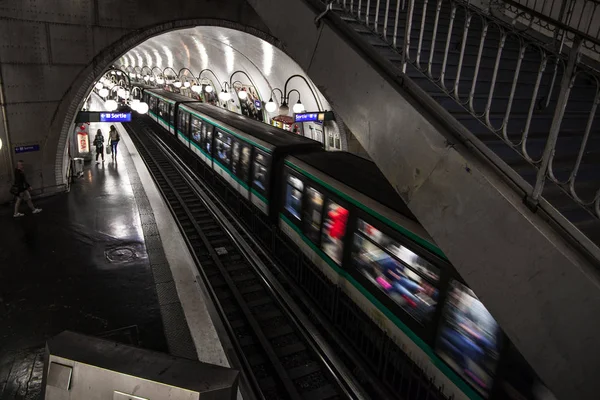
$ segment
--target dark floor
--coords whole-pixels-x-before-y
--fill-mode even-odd
[[[12,219],[12,209],[7,206],[0,207],[0,337],[0,399],[37,399],[40,393],[43,349],[46,340],[64,330],[71,330],[86,334],[108,336],[113,340],[124,341],[158,351],[167,351],[157,296],[152,273],[148,261],[140,219],[125,164],[107,162],[98,166],[94,164],[86,166],[84,177],[77,180],[69,193],[37,201],[36,206],[44,208],[42,214],[32,215],[25,205],[20,206],[27,216],[17,219]]]

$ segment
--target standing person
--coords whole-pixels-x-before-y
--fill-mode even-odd
[[[102,163],[104,163],[105,159],[104,158],[104,138],[100,129],[98,129],[95,137],[93,143],[95,145],[96,149],[96,164],[100,164],[99,163],[98,159],[101,154],[102,159]]]
[[[116,160],[117,152],[117,147],[120,140],[120,136],[114,125],[111,125],[109,135],[110,142],[112,150],[112,158]]]
[[[26,179],[24,172],[24,162],[21,160],[19,160],[15,172],[15,181],[14,185],[16,190],[16,199],[14,213],[14,217],[21,217],[25,214],[19,213],[19,207],[22,200],[26,201],[29,206],[34,214],[36,214],[42,211],[43,209],[35,208],[32,202],[31,197],[29,192],[31,188],[29,184]]]

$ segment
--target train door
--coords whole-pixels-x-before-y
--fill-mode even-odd
[[[190,148],[204,163],[208,164],[209,160],[202,150],[202,124],[201,120],[196,117],[192,115],[190,118],[190,136],[189,134],[190,142]]]
[[[176,107],[177,109],[176,104],[173,104],[169,103],[168,105],[169,111],[168,118],[169,116],[168,122],[169,128],[169,132],[174,135],[176,135],[176,119],[175,115]]]
[[[230,170],[231,166],[232,150],[232,139],[231,135],[216,128],[214,136],[214,148],[213,169],[228,182],[229,185],[236,187],[237,182],[233,177]]]
[[[254,156],[252,166],[251,191],[251,202],[264,213],[268,215],[269,197],[269,185],[270,175],[269,171],[272,164],[272,156],[266,152],[255,147]]]
[[[169,131],[169,127],[168,123],[169,119],[169,104],[165,101],[161,99],[158,99],[158,122],[162,127],[168,131]]]
[[[234,139],[232,155],[232,163],[231,172],[237,177],[238,183],[238,189],[245,199],[249,199],[249,185],[251,152],[251,148],[249,145],[238,139]]]
[[[156,121],[158,121],[157,117],[158,111],[157,98],[149,94],[147,94],[148,98],[149,109],[149,113],[152,119]]]
[[[201,121],[202,148],[202,149],[205,154],[207,158],[207,163],[212,169],[213,159],[213,153],[214,149],[213,142],[213,136],[214,126],[205,121]]]
[[[189,132],[189,126],[190,114],[186,111],[180,108],[178,111],[179,117],[177,126],[178,130],[177,137],[186,147],[190,147]]]

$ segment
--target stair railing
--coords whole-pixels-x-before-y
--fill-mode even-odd
[[[600,76],[596,70],[581,62],[582,48],[593,39],[589,29],[581,35],[567,24],[573,22],[570,16],[565,23],[555,22],[564,32],[555,36],[556,42],[537,40],[530,35],[525,35],[520,25],[494,16],[489,5],[478,5],[458,0],[333,0],[337,5],[382,38],[401,55],[401,70],[406,73],[408,67],[416,68],[429,78],[443,94],[450,97],[468,113],[475,117],[504,143],[518,153],[526,163],[532,166],[532,177],[524,189],[527,193],[527,204],[536,208],[549,180],[553,182],[578,205],[600,219],[600,176],[579,185],[577,179],[583,165],[592,161],[588,145],[592,133],[600,131],[597,107],[600,100]],[[565,110],[576,111],[577,118],[587,120],[586,124],[573,135],[579,140],[576,161],[560,159],[561,140],[566,137]],[[591,88],[583,101],[572,89],[583,82]],[[540,117],[548,121],[542,128],[531,122]],[[499,88],[509,92],[503,97],[497,95]],[[487,80],[482,78],[484,69],[491,78]],[[526,7],[519,3],[519,9],[522,16]],[[571,10],[575,7],[568,4],[562,10]],[[465,50],[469,46],[473,50],[469,56]],[[586,3],[596,3],[591,0],[580,0]]]

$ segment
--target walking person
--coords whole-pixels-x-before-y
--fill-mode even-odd
[[[95,145],[96,149],[96,164],[99,164],[99,156],[101,156],[103,164],[105,160],[104,157],[104,138],[100,129],[98,129],[95,137],[93,143]]]
[[[24,172],[24,163],[21,159],[17,163],[17,167],[15,171],[15,182],[13,186],[14,192],[11,190],[16,197],[15,207],[14,212],[14,218],[21,217],[25,214],[19,213],[19,208],[21,201],[25,201],[29,206],[34,214],[36,214],[42,211],[43,209],[37,208],[33,205],[29,191],[30,191],[31,187],[27,181]]]
[[[116,159],[117,153],[117,147],[120,140],[120,136],[114,125],[111,125],[109,133],[109,138],[112,151],[112,156],[113,160]]]

